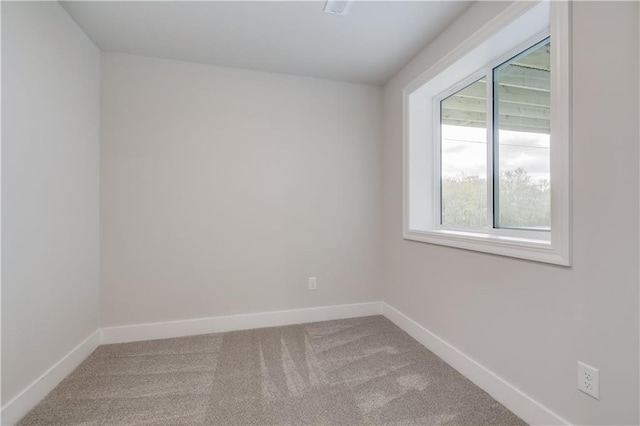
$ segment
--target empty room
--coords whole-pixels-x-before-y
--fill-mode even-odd
[[[1,1],[1,419],[3,425],[639,425],[640,419],[640,4],[636,1],[262,1]]]

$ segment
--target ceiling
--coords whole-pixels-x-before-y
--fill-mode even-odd
[[[470,5],[469,1],[355,1],[346,16],[323,13],[324,2],[310,1],[279,2],[273,1],[204,1],[200,2],[180,1],[74,1],[60,3],[100,49],[103,50],[201,63],[377,85],[384,84]]]

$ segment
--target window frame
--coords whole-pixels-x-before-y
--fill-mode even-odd
[[[571,120],[570,2],[544,2],[523,4],[516,2],[403,89],[404,107],[404,200],[403,235],[404,239],[441,245],[567,266],[571,266],[571,178]],[[550,149],[551,197],[551,231],[494,228],[493,169],[493,101],[487,112],[487,226],[482,228],[461,228],[441,224],[441,177],[440,101],[482,78],[487,78],[487,99],[493,99],[493,69],[551,36],[551,145]],[[422,88],[485,44],[489,44],[509,26],[513,32],[520,19],[542,3],[548,4],[549,10],[548,28],[531,31],[515,45],[492,56],[488,62],[469,70],[465,78],[436,92],[427,99],[419,93]],[[424,107],[431,110],[431,129],[426,133],[416,130],[415,121]],[[418,105],[417,102],[430,102],[430,106]],[[415,220],[421,214],[426,217]],[[417,170],[424,165],[426,170]]]
[[[549,241],[551,235],[550,230],[532,230],[502,227],[495,227],[497,210],[494,197],[496,189],[494,177],[496,169],[496,147],[494,112],[495,108],[494,91],[494,72],[497,68],[550,38],[550,30],[546,29],[526,41],[501,55],[459,82],[433,97],[433,122],[437,125],[433,125],[434,165],[434,200],[433,205],[434,229],[449,230],[461,232],[478,231],[500,235]],[[486,78],[486,103],[487,107],[486,116],[487,127],[486,131],[487,203],[487,227],[458,227],[450,225],[443,225],[441,220],[435,220],[442,215],[441,171],[442,157],[442,149],[441,126],[441,102],[452,95],[482,79]]]

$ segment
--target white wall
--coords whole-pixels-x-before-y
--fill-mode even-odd
[[[480,2],[470,9],[384,87],[384,138],[383,142],[385,301],[436,334],[550,409],[575,424],[638,424],[638,299],[638,168],[638,3],[578,2],[573,3],[574,129],[573,150],[574,268],[567,268],[402,240],[402,87],[509,4]],[[577,360],[583,361],[600,369],[600,402],[577,391]]]
[[[56,2],[2,2],[2,341],[2,401],[4,405],[99,327],[99,51]]]
[[[102,246],[102,326],[110,326],[381,300],[381,89],[377,87],[201,65],[105,52],[102,58],[101,238]],[[307,277],[318,276],[318,291],[307,291]]]

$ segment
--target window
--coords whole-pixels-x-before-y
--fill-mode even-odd
[[[568,2],[541,2],[534,6],[514,4],[484,28],[486,35],[484,41],[468,40],[405,89],[405,204],[404,237],[408,239],[570,266],[570,104]]]
[[[481,229],[489,227],[496,229],[516,229],[549,232],[550,228],[550,40],[546,37],[507,61],[482,71],[482,76],[470,84],[466,81],[436,98],[437,103],[434,121],[439,124],[440,181],[440,192],[437,198],[440,203],[440,224],[446,227]]]

